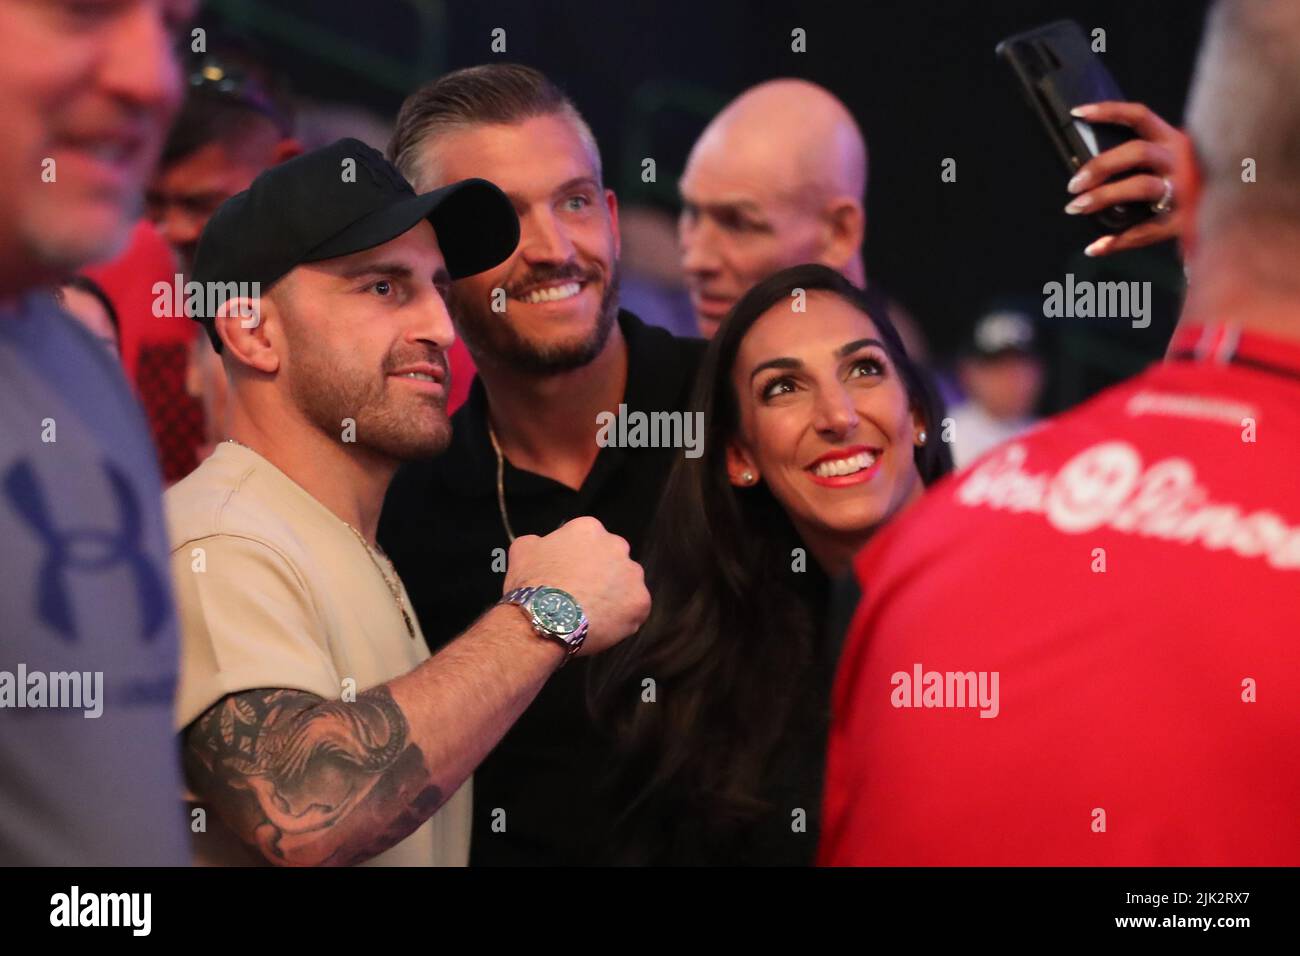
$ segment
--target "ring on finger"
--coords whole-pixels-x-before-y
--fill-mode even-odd
[[[1170,178],[1166,177],[1162,177],[1163,189],[1162,195],[1158,201],[1152,204],[1151,209],[1158,215],[1162,215],[1171,211],[1174,206],[1174,187]]]

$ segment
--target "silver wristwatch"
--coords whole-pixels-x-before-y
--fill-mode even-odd
[[[582,608],[568,592],[558,588],[541,586],[514,589],[503,596],[498,603],[518,605],[528,616],[531,624],[538,635],[555,641],[567,648],[569,657],[578,652],[586,638],[589,622]]]

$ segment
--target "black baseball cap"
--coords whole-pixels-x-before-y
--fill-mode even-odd
[[[433,226],[449,273],[454,280],[482,272],[508,259],[519,242],[519,224],[513,206],[499,188],[484,179],[467,179],[420,195],[381,153],[358,140],[348,137],[265,170],[244,191],[223,202],[205,226],[196,249],[191,279],[206,287],[208,283],[258,283],[262,293],[298,265],[354,254],[394,240],[426,218]],[[222,350],[213,315],[191,312],[190,317],[203,324],[217,352]],[[211,297],[204,295],[203,306],[211,305]]]

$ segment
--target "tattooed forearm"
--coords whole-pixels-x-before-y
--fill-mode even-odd
[[[187,778],[199,798],[213,805],[226,824],[270,862],[295,865],[350,864],[366,860],[404,839],[442,804],[442,794],[432,782],[419,748],[410,741],[409,724],[386,686],[361,693],[354,702],[328,701],[310,693],[281,689],[258,689],[227,696],[203,714],[187,731],[184,756]]]

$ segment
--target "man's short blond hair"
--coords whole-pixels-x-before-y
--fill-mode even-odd
[[[601,162],[598,147],[589,126],[568,97],[540,71],[520,64],[489,64],[457,70],[425,85],[408,97],[401,108],[388,152],[390,160],[419,191],[434,188],[437,170],[430,168],[431,157],[425,148],[429,141],[444,134],[481,125],[513,125],[538,116],[560,115],[572,122],[592,159],[598,181],[601,177]]]

